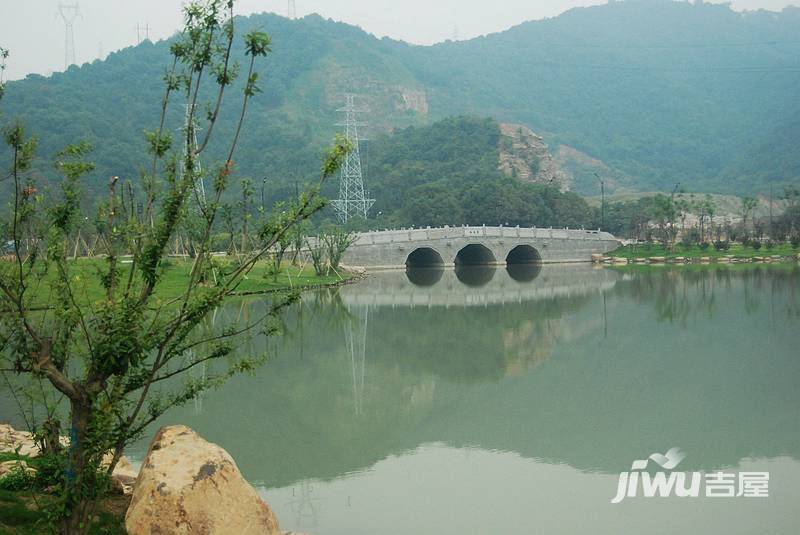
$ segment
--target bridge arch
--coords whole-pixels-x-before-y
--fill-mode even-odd
[[[440,253],[434,249],[429,247],[420,247],[411,252],[406,259],[406,266],[409,268],[432,267],[444,266],[444,262]]]
[[[457,254],[455,258],[455,264],[458,266],[473,265],[490,265],[498,263],[495,256],[491,250],[484,245],[475,243],[476,244],[470,244],[462,248]]]
[[[542,263],[542,258],[538,250],[532,246],[524,244],[515,247],[509,252],[506,258],[506,262],[508,265],[531,264]]]

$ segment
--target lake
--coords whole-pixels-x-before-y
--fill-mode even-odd
[[[659,266],[618,270],[579,265],[518,266],[513,270],[485,268],[378,273],[355,285],[309,293],[283,314],[283,337],[254,339],[242,345],[240,352],[270,351],[271,361],[254,376],[240,377],[190,405],[172,411],[161,423],[184,423],[226,449],[278,515],[282,528],[318,535],[390,534],[662,533],[791,534],[800,526],[800,350],[800,271],[797,266]],[[768,497],[706,497],[704,487],[698,497],[629,497],[613,505],[621,472],[631,472],[632,462],[679,446],[686,456],[675,470],[708,476],[717,472],[733,474],[769,472]],[[217,324],[242,323],[266,307],[263,298],[229,304],[211,320]],[[144,441],[128,451],[131,458],[141,460],[148,442]],[[651,461],[648,472],[662,470]]]

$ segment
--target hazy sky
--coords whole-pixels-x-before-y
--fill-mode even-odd
[[[604,0],[296,0],[298,17],[315,12],[328,17],[357,25],[372,33],[420,44],[429,44],[451,38],[456,34],[463,39],[503,30],[525,21],[554,16],[572,7],[606,3]],[[181,0],[67,0],[68,4],[78,2],[81,15],[74,23],[76,57],[78,64],[90,61],[137,42],[137,23],[149,25],[149,36],[153,41],[173,34],[181,23]],[[0,0],[0,46],[12,50],[6,73],[7,80],[21,78],[30,73],[46,74],[64,69],[64,25],[58,13],[59,0]],[[286,14],[288,0],[238,0],[237,14],[269,11]],[[777,11],[798,0],[733,0],[734,9],[768,9]]]

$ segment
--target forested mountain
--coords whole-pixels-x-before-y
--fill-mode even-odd
[[[522,124],[543,136],[553,150],[595,163],[587,167],[568,162],[574,191],[597,194],[593,171],[603,172],[610,190],[670,190],[677,181],[687,190],[738,193],[766,192],[768,180],[777,185],[800,181],[800,154],[794,147],[800,114],[797,89],[800,77],[800,9],[788,8],[780,13],[732,11],[729,6],[659,0],[631,0],[569,11],[558,17],[523,24],[504,32],[466,41],[422,47],[374,37],[353,26],[313,16],[294,21],[266,13],[238,20],[240,34],[257,26],[273,35],[273,50],[264,67],[263,92],[253,99],[236,163],[241,176],[249,176],[260,186],[265,176],[267,196],[278,199],[315,174],[322,148],[338,129],[336,110],[351,91],[370,112],[364,115],[373,146],[366,145],[364,157],[384,160],[371,166],[368,180],[381,203],[409,188],[394,168],[414,164],[414,187],[446,187],[444,180],[456,175],[478,182],[491,179],[490,167],[471,160],[445,164],[424,158],[424,144],[409,141],[414,129],[389,140],[381,136],[395,128],[426,125],[448,116],[473,115]],[[144,43],[98,61],[44,78],[38,75],[9,84],[2,108],[3,120],[21,116],[40,141],[38,173],[52,174],[51,156],[68,142],[84,137],[95,144],[96,186],[111,174],[135,178],[142,163],[143,131],[156,125],[162,78],[168,59],[168,42]],[[231,97],[224,108],[221,129],[232,129],[238,102]],[[184,111],[177,105],[170,110],[169,129],[179,130]],[[405,160],[390,154],[393,145],[402,150]],[[209,161],[222,150],[212,146]]]

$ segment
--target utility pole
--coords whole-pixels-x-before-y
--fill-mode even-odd
[[[375,204],[375,199],[368,199],[365,193],[360,153],[358,127],[366,125],[357,121],[357,114],[366,112],[368,110],[356,108],[355,103],[355,95],[349,93],[346,97],[346,106],[337,111],[345,114],[345,121],[337,126],[344,126],[347,139],[351,146],[341,170],[339,198],[331,202],[336,210],[341,223],[345,224],[356,216],[367,220],[369,210]]]
[[[65,27],[65,70],[71,65],[76,63],[74,31],[74,22],[80,15],[78,3],[72,4],[59,3],[58,12],[64,23]]]

